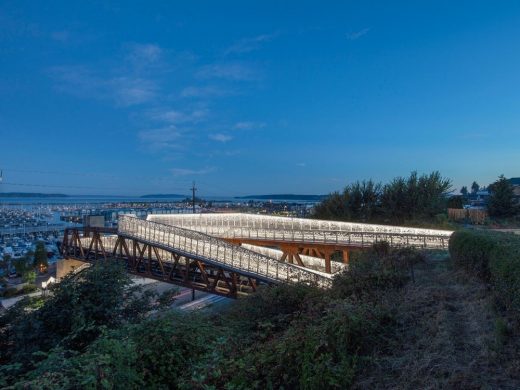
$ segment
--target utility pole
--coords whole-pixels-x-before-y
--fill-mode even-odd
[[[198,189],[195,187],[195,183],[193,180],[192,189],[191,187],[192,193],[192,208],[194,215],[195,213],[195,191]]]

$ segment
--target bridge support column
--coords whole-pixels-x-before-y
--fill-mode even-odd
[[[345,249],[342,251],[343,257],[343,263],[348,264],[350,261],[350,251],[349,249]]]
[[[283,254],[280,260],[281,261],[285,261],[289,263],[293,263],[297,264],[301,266],[305,266],[300,256],[299,249],[297,245],[280,245],[280,249],[282,250]]]
[[[325,272],[330,274],[331,272],[332,274],[331,263],[331,259],[332,255],[334,252],[335,251],[327,248],[323,248],[322,251],[324,255],[325,265]]]

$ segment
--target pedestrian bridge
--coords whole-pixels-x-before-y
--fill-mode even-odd
[[[344,245],[363,247],[372,246],[375,242],[386,241],[392,246],[409,246],[428,249],[445,249],[452,232],[450,231],[393,226],[296,218],[236,213],[228,214],[171,214],[167,215],[153,214],[147,216],[147,220],[196,231],[216,237],[227,239],[248,239],[285,242],[297,242]]]
[[[333,272],[346,267],[331,260],[332,254],[338,251],[358,250],[384,240],[394,246],[410,246],[433,249],[446,248],[451,233],[447,231],[289,218],[243,214],[187,214],[181,215],[149,215],[146,220],[127,215],[120,216],[118,229],[101,229],[91,228],[69,229],[65,232],[62,248],[63,257],[90,262],[109,258],[123,261],[130,273],[144,276],[204,291],[232,297],[255,291],[258,283],[290,283],[303,282],[326,288],[331,286]]]

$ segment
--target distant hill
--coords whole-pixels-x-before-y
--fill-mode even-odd
[[[69,197],[69,195],[62,194],[58,194],[36,193],[14,192],[8,192],[6,193],[0,193],[0,198],[53,198],[57,198],[55,197],[62,198]]]
[[[234,199],[250,199],[273,200],[299,200],[314,201],[318,201],[322,200],[328,196],[326,195],[308,195],[286,194],[273,194],[269,195],[252,195],[237,197]]]
[[[185,198],[186,196],[187,195],[173,194],[149,194],[139,197],[142,198]]]

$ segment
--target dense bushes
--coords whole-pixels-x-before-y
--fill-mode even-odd
[[[233,333],[238,337],[232,337],[225,343],[228,349],[219,367],[220,377],[208,383],[218,388],[244,389],[249,388],[293,388],[310,389],[347,388],[351,385],[360,366],[378,349],[383,347],[394,325],[395,295],[409,278],[409,265],[418,260],[418,253],[412,250],[393,251],[388,248],[379,248],[352,256],[350,271],[336,276],[332,289],[325,291],[303,285],[266,288],[245,300],[237,302],[223,318],[232,323]]]
[[[140,286],[130,286],[131,281],[126,271],[122,266],[112,262],[101,262],[77,275],[69,276],[63,279],[60,284],[53,284],[50,288],[51,293],[47,297],[26,298],[0,318],[0,372],[0,388],[3,380],[11,380],[31,369],[53,349],[61,349],[70,355],[84,350],[106,330],[119,328],[127,324],[141,321],[152,308],[153,294],[141,290]]]
[[[7,288],[2,292],[1,296],[4,298],[9,298],[14,297],[20,295],[32,293],[36,291],[37,291],[37,289],[36,285],[32,284],[26,284],[21,287],[22,288],[12,287]]]
[[[4,345],[10,353],[0,356],[6,364],[0,371],[0,387],[13,384],[21,388],[108,388],[237,389],[337,389],[350,387],[361,367],[378,351],[385,348],[395,329],[394,315],[400,289],[409,278],[410,267],[421,258],[415,250],[392,250],[386,245],[380,244],[371,251],[352,255],[350,271],[337,276],[330,291],[300,284],[260,287],[257,293],[233,303],[226,312],[215,314],[180,313],[163,310],[146,317],[141,314],[153,307],[145,302],[140,303],[141,311],[131,311],[140,296],[128,297],[127,280],[118,268],[110,267],[91,269],[73,286],[71,280],[56,286],[52,296],[37,310],[26,310],[28,306],[9,310],[10,323],[6,323],[6,316],[0,317],[0,329],[10,345]],[[101,285],[110,281],[115,285],[103,291]]]
[[[497,302],[511,313],[517,321],[520,321],[520,237],[511,234],[481,231],[460,231],[454,233],[450,239],[449,250],[454,264],[478,276],[488,283],[494,291]]]
[[[455,265],[481,278],[486,281],[489,281],[490,274],[489,267],[489,263],[493,252],[496,248],[498,244],[498,240],[489,233],[482,233],[470,231],[458,231],[452,234],[449,244],[449,249],[451,257]]]

